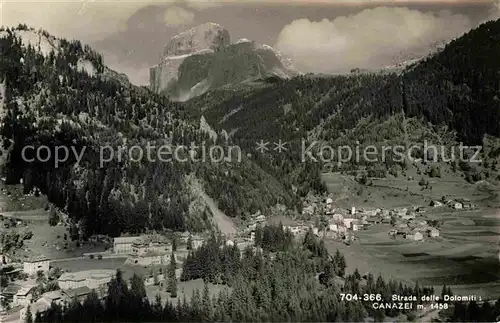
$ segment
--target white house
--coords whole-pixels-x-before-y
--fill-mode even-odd
[[[347,228],[351,228],[351,223],[357,219],[351,218],[344,218],[343,221],[345,227]]]
[[[299,226],[284,226],[284,229],[286,229],[290,230],[291,233],[295,235],[300,233],[301,231],[301,227]]]
[[[423,235],[419,232],[417,231],[411,234],[407,234],[406,236],[406,240],[407,239],[415,241],[419,241],[423,240]]]
[[[236,244],[238,248],[241,252],[245,250],[249,247],[253,245],[253,243],[249,241],[239,241],[241,242],[237,242],[237,244]]]
[[[380,211],[380,209],[370,209],[366,210],[366,208],[363,212],[364,215],[369,216],[376,216]]]
[[[266,219],[265,215],[261,215],[263,214],[260,215],[255,218],[256,223],[257,222],[260,223],[265,221]]]
[[[145,266],[168,264],[170,259],[170,253],[161,253],[153,251],[148,251],[147,253],[137,254],[131,254],[127,260],[128,264],[129,263]]]
[[[113,252],[116,253],[123,253],[127,254],[132,252],[133,250],[133,243],[140,239],[142,237],[138,236],[135,236],[131,237],[120,237],[114,238],[113,245]]]
[[[402,216],[401,218],[404,220],[411,220],[415,219],[415,214],[412,213],[403,215]]]
[[[315,210],[314,207],[315,206],[309,205],[311,206],[304,207],[302,211],[302,214],[305,215],[313,215]]]
[[[438,237],[439,235],[439,230],[435,228],[430,228],[428,232],[430,238],[431,237]]]
[[[139,239],[135,240],[132,244],[132,253],[136,254],[140,256],[149,252],[166,253],[171,253],[172,249],[172,244],[167,239],[163,237],[158,235],[152,236],[144,236]]]
[[[204,239],[200,237],[194,236],[192,238],[192,246],[193,250],[195,250],[199,248],[203,245]],[[253,231],[253,236],[255,236],[255,234]]]
[[[406,208],[396,208],[395,207],[394,212],[397,216],[403,216],[407,214],[408,209]]]
[[[62,306],[69,302],[69,298],[60,290],[49,292],[42,294],[42,297],[37,300],[36,302],[29,304],[31,314],[34,322],[36,315],[37,311],[38,312],[42,313],[46,311],[50,308],[52,303]],[[27,306],[20,310],[20,321],[23,322],[26,320],[26,315],[28,306]]]
[[[47,258],[43,256],[38,256],[40,257],[33,258],[24,262],[23,265],[23,271],[28,274],[31,275],[35,274],[39,271],[48,272],[50,267],[50,260]]]
[[[342,224],[344,220],[344,218],[342,214],[341,214],[338,213],[334,214],[329,222],[329,223]]]
[[[430,206],[435,207],[439,207],[443,205],[443,203],[439,201],[434,200],[432,201],[431,202]]]
[[[58,284],[61,289],[74,289],[85,286],[91,289],[96,289],[101,287],[107,285],[116,274],[115,270],[97,269],[95,270],[90,270],[75,272],[63,273],[58,279]]]
[[[186,243],[189,238],[190,234],[191,235],[190,233],[186,231],[186,232],[181,233],[179,236],[179,240],[184,243]]]
[[[33,293],[32,293],[34,286],[31,286],[27,287],[23,287],[15,294],[13,299],[13,303],[18,306],[20,305],[22,306],[26,306],[30,303],[33,298]]]

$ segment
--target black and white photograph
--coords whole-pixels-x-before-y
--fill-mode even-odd
[[[0,0],[0,323],[171,322],[500,322],[500,0]]]

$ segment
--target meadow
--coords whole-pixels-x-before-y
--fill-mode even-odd
[[[388,224],[376,225],[356,233],[358,240],[349,246],[337,241],[329,240],[326,244],[330,252],[335,252],[337,248],[344,253],[348,266],[347,271],[352,271],[356,268],[363,274],[369,272],[389,278],[394,278],[409,283],[417,282],[422,285],[434,286],[436,294],[440,294],[443,283],[451,287],[454,293],[475,294],[482,297],[495,298],[500,297],[500,268],[499,264],[500,226],[500,210],[482,205],[481,201],[489,198],[488,192],[478,189],[478,185],[469,183],[459,176],[449,173],[441,178],[433,178],[429,181],[432,188],[422,190],[418,182],[421,178],[409,171],[406,177],[390,177],[382,179],[372,179],[372,185],[361,185],[351,176],[334,173],[323,174],[323,178],[330,192],[336,197],[335,204],[349,209],[353,206],[360,207],[379,207],[389,209],[400,207],[426,206],[428,211],[422,216],[422,220],[440,220],[440,236],[436,238],[424,237],[424,241],[411,241],[400,238],[392,239],[387,232],[393,227]],[[428,206],[431,200],[440,200],[443,195],[449,198],[468,198],[478,206],[472,210],[455,210],[446,206],[434,208]]]

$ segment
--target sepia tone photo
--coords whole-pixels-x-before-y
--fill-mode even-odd
[[[0,0],[0,321],[8,323],[173,322],[500,322],[500,1],[483,0]]]

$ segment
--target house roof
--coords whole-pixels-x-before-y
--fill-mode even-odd
[[[45,311],[49,309],[51,305],[51,301],[46,299],[42,297],[35,302],[30,304],[30,312],[33,313],[40,312],[40,313]]]
[[[3,289],[2,290],[2,294],[5,295],[15,295],[21,288],[21,286],[16,284],[9,284],[8,286]]]
[[[166,244],[170,244],[170,242],[167,238],[167,237],[157,234],[152,234],[148,235],[142,236],[137,239],[136,239],[135,243],[140,244],[148,244],[153,243]]]
[[[115,244],[126,243],[132,243],[141,238],[140,236],[132,236],[130,237],[120,237],[114,238],[114,242]]]
[[[142,256],[145,257],[152,257],[163,256],[167,254],[167,252],[160,252],[149,250]]]
[[[63,292],[60,290],[54,290],[56,291],[47,292],[43,294],[42,293],[42,298],[46,299],[49,303],[49,304],[53,301],[59,299],[64,298]]]
[[[92,291],[89,287],[85,286],[81,287],[80,287],[73,289],[64,290],[64,293],[71,298],[76,297],[84,296],[90,294]]]
[[[42,255],[38,256],[36,256],[29,259],[24,262],[28,262],[26,263],[34,262],[39,262],[48,261],[50,260],[46,257]]]
[[[116,270],[102,269],[98,269],[94,270],[89,270],[76,272],[72,272],[64,273],[59,277],[58,281],[80,281],[93,278],[95,279],[99,279],[111,277],[111,278],[116,274]]]
[[[16,295],[21,296],[25,296],[29,294],[29,292],[33,289],[32,285],[31,287],[23,287],[17,291]]]

